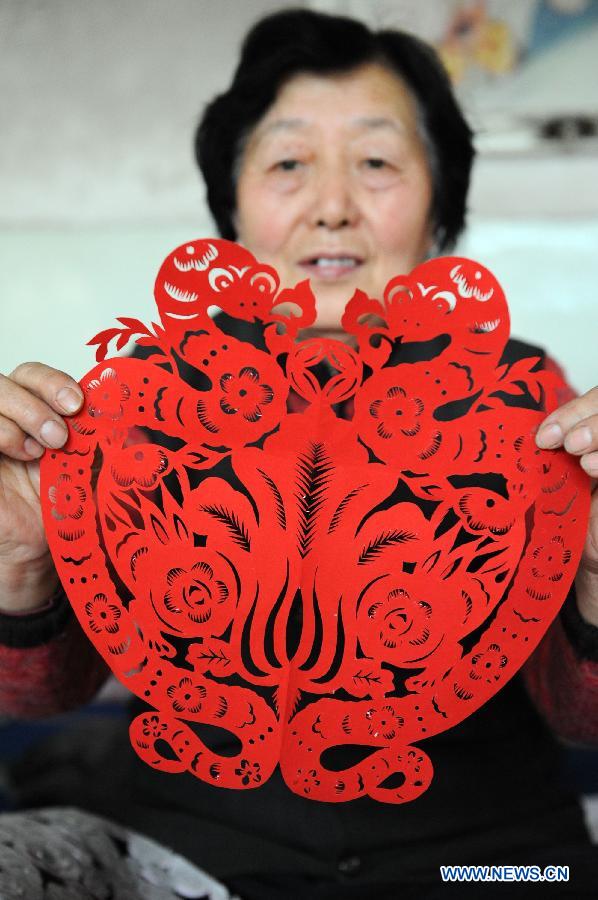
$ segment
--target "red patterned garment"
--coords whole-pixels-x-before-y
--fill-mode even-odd
[[[48,716],[74,709],[92,699],[108,676],[108,668],[87,639],[72,612],[64,595],[61,591],[43,611],[21,616],[0,614],[0,712],[17,718],[30,719]]]

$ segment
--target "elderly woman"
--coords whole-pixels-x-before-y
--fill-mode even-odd
[[[463,228],[472,157],[471,134],[434,52],[412,36],[392,31],[374,33],[353,20],[294,10],[265,18],[248,34],[231,87],[208,107],[197,131],[197,158],[207,184],[208,201],[221,235],[241,242],[261,261],[275,266],[285,287],[309,277],[317,299],[316,333],[343,338],[339,318],[356,287],[378,297],[390,278],[451,247]],[[244,898],[443,896],[437,867],[445,863],[569,863],[577,897],[595,880],[598,869],[576,799],[559,782],[558,746],[544,720],[570,739],[591,740],[598,738],[598,520],[594,514],[576,587],[523,677],[517,676],[486,706],[452,730],[431,740],[438,771],[430,790],[415,803],[392,807],[366,798],[345,804],[313,803],[290,792],[276,773],[258,792],[222,791],[184,775],[171,778],[145,767],[129,753],[124,776],[101,773],[104,801],[93,807],[158,840],[221,879]],[[0,696],[5,712],[38,716],[67,709],[92,697],[107,672],[88,645],[62,594],[43,533],[38,496],[38,460],[46,448],[62,447],[67,433],[63,419],[80,409],[82,392],[73,378],[40,364],[25,364],[0,382]],[[598,392],[597,388],[552,413],[536,436],[539,447],[565,447],[589,474],[598,476]],[[213,735],[214,746],[226,750],[226,739]]]

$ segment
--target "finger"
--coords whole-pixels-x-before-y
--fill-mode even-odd
[[[589,454],[598,449],[598,413],[580,421],[565,434],[564,442],[564,446],[567,452],[578,455],[585,454]]]
[[[598,414],[598,385],[581,396],[572,400],[550,413],[541,424],[536,436],[536,442],[538,446],[545,449],[558,447],[562,445],[567,434],[584,419]]]
[[[25,440],[28,435],[44,447],[58,448],[64,444],[68,435],[65,423],[50,406],[33,393],[6,377],[0,375],[0,416],[11,421],[20,431],[19,435],[13,428],[7,429],[7,450],[0,448],[9,455],[13,455],[18,441],[21,449]],[[33,445],[28,445],[28,450]]]
[[[83,393],[78,383],[64,372],[38,362],[29,362],[19,365],[9,377],[15,382],[46,402],[52,409],[62,415],[71,415],[79,410],[83,402]]]
[[[594,452],[586,454],[581,458],[580,463],[582,467],[591,478],[598,479],[598,451],[594,451]],[[596,483],[593,486],[593,493],[598,493]]]
[[[0,454],[19,460],[26,461],[39,458],[43,454],[44,449],[39,443],[29,436],[28,436],[12,421],[4,416],[0,416]]]
[[[40,496],[40,467],[38,461],[34,460],[27,465],[27,469],[30,482],[34,490],[38,497]]]

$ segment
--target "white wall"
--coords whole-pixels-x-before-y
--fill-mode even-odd
[[[505,220],[474,217],[468,233],[459,248],[463,254],[484,263],[494,272],[506,293],[510,308],[512,334],[549,349],[549,354],[563,366],[573,387],[582,392],[598,383],[598,218],[555,220]]]
[[[203,105],[229,82],[242,36],[251,22],[265,13],[286,4],[270,0],[70,0],[0,0],[0,225],[130,223],[194,222],[202,213],[202,188],[192,161],[192,131]]]
[[[0,0],[0,371],[9,372],[20,360],[40,358],[80,376],[93,365],[93,352],[83,344],[120,314],[152,319],[152,279],[165,254],[182,241],[213,233],[191,152],[191,132],[203,103],[228,83],[242,34],[253,19],[284,4],[259,0],[77,0]],[[511,305],[514,333],[546,346],[564,363],[574,384],[582,390],[597,382],[596,345],[598,338],[598,203],[596,157],[536,161],[483,159],[479,164],[472,196],[472,227],[460,250],[491,267],[504,285]],[[552,85],[545,73],[546,89],[536,102],[551,94]],[[556,83],[562,82],[563,73],[548,67]]]

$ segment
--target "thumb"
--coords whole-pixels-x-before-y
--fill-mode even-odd
[[[27,474],[31,485],[37,496],[40,497],[40,467],[39,460],[34,460],[26,463]]]

